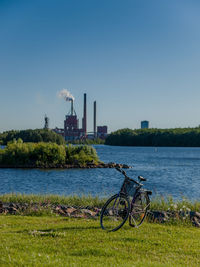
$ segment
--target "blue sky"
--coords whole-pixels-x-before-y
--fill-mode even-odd
[[[93,101],[97,100],[97,125],[108,125],[109,132],[123,127],[140,128],[140,120],[149,120],[152,128],[194,127],[200,125],[200,107],[199,103],[200,95],[200,2],[192,0],[170,0],[166,1],[154,0],[65,0],[0,0],[0,132],[12,129],[43,128],[44,114],[48,115],[50,119],[50,127],[62,127],[64,118],[70,109],[70,104],[57,97],[57,92],[66,87],[75,97],[75,109],[81,122],[83,110],[83,94],[87,92],[88,104],[88,130],[92,130],[93,108]]]

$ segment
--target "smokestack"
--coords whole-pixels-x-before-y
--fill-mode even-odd
[[[96,101],[94,101],[94,136],[96,139]]]
[[[58,93],[58,97],[61,97],[65,99],[65,101],[71,101],[71,115],[73,116],[74,113],[76,115],[74,108],[74,102],[75,98],[74,97],[68,90],[64,89],[59,92]]]
[[[83,113],[84,111],[83,118],[83,130],[86,137],[87,129],[87,104],[86,97],[86,93],[84,93],[84,109]]]
[[[71,115],[72,117],[74,112],[73,103],[73,99],[71,99]]]

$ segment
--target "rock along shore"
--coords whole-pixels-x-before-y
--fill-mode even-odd
[[[35,203],[30,204],[26,203],[2,203],[0,200],[0,214],[23,215],[35,215],[46,212],[50,213],[54,213],[61,216],[75,218],[83,218],[87,219],[91,218],[96,219],[94,218],[99,218],[101,212],[101,208],[97,207],[84,207],[70,206],[57,204],[39,203],[41,204]],[[183,221],[188,220],[195,226],[200,228],[200,212],[196,212],[192,211],[188,212],[168,211],[163,211],[151,210],[147,215],[147,221],[155,223],[164,223],[177,220]]]
[[[17,168],[34,169],[34,168],[41,169],[78,169],[83,169],[102,168],[126,168],[124,169],[132,168],[132,167],[126,164],[121,164],[112,162],[108,163],[103,163],[103,162],[96,164],[90,162],[85,165],[82,165],[78,163],[74,164],[53,165],[49,164],[45,164],[40,166],[32,165],[0,165],[0,168]]]

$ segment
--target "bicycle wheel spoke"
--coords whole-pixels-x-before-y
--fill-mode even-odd
[[[139,193],[136,198],[134,202],[133,204],[132,202],[131,212],[129,218],[129,224],[134,227],[139,227],[137,226],[141,225],[145,218],[149,208],[150,204],[150,202],[147,194],[145,193]]]

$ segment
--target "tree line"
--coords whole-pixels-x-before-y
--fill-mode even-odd
[[[47,129],[39,129],[31,130],[33,129],[30,129],[26,130],[13,130],[0,133],[0,145],[7,145],[7,143],[11,141],[20,139],[24,142],[31,142],[35,143],[42,142],[51,142],[59,144],[64,144],[65,142],[64,138],[51,130]]]
[[[194,147],[200,147],[200,128],[198,127],[196,128],[185,128],[163,129],[140,129],[134,130],[126,128],[125,129],[121,129],[111,133],[106,139],[105,143],[106,145],[121,146],[170,146],[175,147],[173,146]]]
[[[73,144],[82,145],[80,144],[87,145],[91,145],[104,144],[105,142],[105,140],[98,138],[93,139],[89,139],[85,138],[87,139],[82,139],[70,141],[65,142],[68,144]]]

